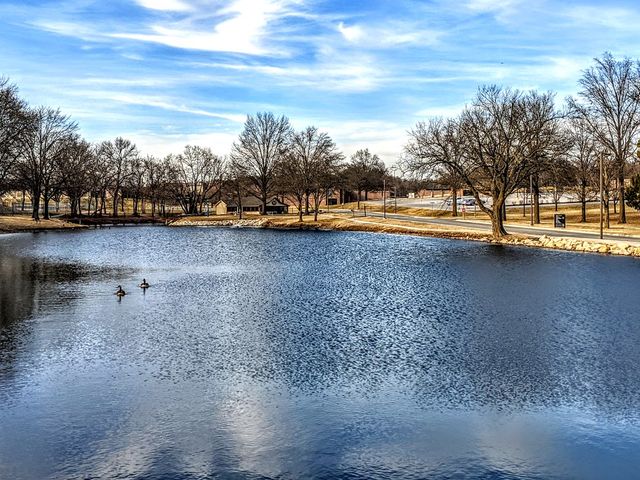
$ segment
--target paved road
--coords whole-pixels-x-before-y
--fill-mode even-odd
[[[475,230],[484,231],[491,231],[491,224],[487,222],[468,220],[445,218],[435,218],[394,214],[387,213],[387,219],[407,220],[419,223],[463,227]],[[538,237],[543,235],[559,237],[573,238],[591,240],[599,240],[599,233],[583,232],[579,232],[571,230],[535,227],[507,225],[506,228],[508,232],[521,234]],[[622,241],[627,243],[640,245],[640,238],[634,237],[628,237],[621,235],[608,235],[604,234],[604,239],[614,241]],[[368,212],[367,215],[373,217],[382,217],[383,213],[373,212]]]

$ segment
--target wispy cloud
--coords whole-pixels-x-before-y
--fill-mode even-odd
[[[240,114],[224,112],[216,112],[190,106],[174,99],[161,96],[154,96],[129,93],[118,93],[103,91],[79,91],[77,95],[129,105],[133,105],[157,108],[163,110],[175,112],[186,113],[199,116],[221,119],[237,123],[243,123],[246,118],[246,114]]]
[[[284,50],[268,43],[269,25],[296,13],[293,8],[299,2],[282,0],[235,0],[230,4],[207,15],[203,9],[193,16],[151,25],[148,32],[129,32],[108,34],[113,38],[135,40],[160,44],[180,49],[220,52],[230,52],[254,55],[282,55]],[[175,10],[174,1],[162,1],[165,10]],[[154,3],[149,0],[144,3]]]
[[[136,0],[136,3],[145,8],[153,10],[166,11],[187,11],[192,10],[192,6],[185,2],[180,0]]]
[[[407,132],[416,121],[427,117],[456,115],[473,96],[479,84],[494,83],[513,87],[558,91],[558,101],[575,91],[580,74],[604,51],[633,56],[640,50],[640,40],[636,32],[640,14],[634,0],[612,0],[597,5],[593,0],[572,0],[561,4],[547,0],[461,0],[341,2],[327,0],[119,0],[108,5],[96,0],[67,0],[60,2],[5,0],[0,3],[0,71],[20,84],[22,94],[33,104],[50,103],[78,116],[85,134],[96,140],[111,134],[136,135],[152,153],[194,142],[216,141],[220,146],[239,132],[246,114],[269,110],[288,115],[293,121],[325,126],[348,155],[358,148],[368,147],[391,161],[399,154]]]

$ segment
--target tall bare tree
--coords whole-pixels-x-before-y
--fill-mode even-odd
[[[70,205],[71,215],[75,217],[81,214],[81,200],[84,195],[90,192],[91,186],[91,175],[95,160],[95,150],[92,145],[87,142],[76,135],[69,135],[65,141],[63,150],[57,159],[57,172],[59,176],[58,183],[62,192],[68,197]]]
[[[138,151],[135,145],[131,141],[118,136],[115,140],[103,142],[100,147],[100,154],[109,166],[111,181],[110,187],[111,191],[113,206],[113,216],[118,217],[118,201],[122,192],[122,189],[132,173],[131,167],[132,163],[138,156]]]
[[[145,181],[145,193],[151,204],[151,213],[153,218],[158,208],[163,202],[169,194],[169,183],[171,167],[169,163],[165,161],[161,161],[151,156],[147,156],[144,161]]]
[[[202,213],[204,204],[212,199],[219,191],[222,185],[224,174],[224,162],[222,158],[212,153],[211,149],[197,146],[186,146],[183,153],[174,157],[170,157],[174,175],[171,182],[175,197],[186,214],[193,214]]]
[[[32,216],[35,220],[39,220],[40,200],[44,199],[44,219],[48,218],[48,203],[53,194],[53,180],[57,164],[56,159],[63,153],[66,139],[77,130],[77,125],[57,109],[46,107],[39,107],[31,112],[32,118],[32,126],[21,137],[21,146],[22,154],[19,166],[19,173],[22,182],[29,192],[32,200]]]
[[[266,210],[268,198],[273,192],[276,185],[276,169],[286,151],[287,144],[291,133],[291,129],[288,118],[284,116],[278,117],[269,112],[267,113],[259,113],[255,116],[248,116],[242,132],[239,137],[238,141],[233,144],[231,155],[232,161],[245,172],[251,180],[256,192],[262,203],[262,214],[266,214]]]
[[[588,126],[581,118],[575,118],[571,120],[568,129],[568,133],[572,142],[572,146],[568,153],[568,160],[572,168],[573,187],[572,189],[581,205],[581,223],[587,222],[587,202],[594,198],[594,188],[597,178],[597,143]]]
[[[620,201],[619,223],[626,223],[626,211],[624,199],[624,185],[625,169],[628,159],[632,156],[634,148],[633,141],[640,131],[640,72],[639,65],[628,58],[617,60],[607,51],[601,58],[595,58],[595,66],[585,70],[579,82],[582,89],[578,93],[579,99],[569,98],[568,102],[573,114],[583,120],[600,144],[610,152],[616,165],[616,176],[618,183],[618,194]]]
[[[280,163],[279,173],[280,185],[284,193],[289,196],[295,202],[299,212],[299,218],[302,222],[303,208],[303,204],[307,205],[309,198],[313,199],[314,209],[314,218],[317,222],[319,206],[327,194],[327,190],[335,185],[334,173],[342,156],[338,151],[335,144],[328,134],[321,132],[315,127],[311,126],[292,135],[286,153]]]
[[[21,147],[21,138],[25,132],[29,127],[32,120],[28,113],[26,104],[18,95],[18,91],[16,86],[9,83],[8,79],[0,76],[0,196],[11,188],[10,181],[10,174],[14,172],[20,155]]]
[[[252,180],[250,179],[247,171],[245,162],[233,157],[227,162],[225,181],[225,187],[232,198],[235,198],[237,207],[238,218],[242,220],[243,212],[242,199],[252,184]]]
[[[376,155],[370,153],[368,149],[362,149],[357,151],[351,158],[345,169],[344,173],[347,178],[347,182],[351,188],[356,189],[357,195],[358,209],[360,208],[361,196],[362,192],[366,193],[364,199],[368,200],[368,192],[382,187],[383,183],[383,179],[386,173],[386,167],[380,158]]]
[[[538,166],[538,162],[550,155],[559,135],[559,116],[554,107],[552,93],[540,94],[534,91],[526,93],[494,86],[486,86],[480,88],[472,105],[464,110],[458,119],[445,121],[437,120],[426,123],[419,123],[410,134],[410,139],[406,147],[408,167],[411,171],[431,174],[435,171],[456,174],[473,194],[478,205],[491,218],[493,235],[497,238],[507,234],[503,222],[506,198],[524,183]],[[484,195],[491,197],[492,205],[486,205],[480,197]]]

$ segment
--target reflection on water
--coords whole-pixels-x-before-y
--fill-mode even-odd
[[[633,478],[640,466],[640,338],[638,285],[640,264],[634,260],[418,238],[362,234],[200,229],[167,229],[155,227],[0,237],[0,478],[427,478]],[[119,303],[113,293],[119,283],[129,292]],[[146,293],[136,287],[143,276],[153,285]]]

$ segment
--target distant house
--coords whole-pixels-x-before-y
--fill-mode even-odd
[[[227,215],[228,213],[228,209],[226,201],[220,200],[213,205],[215,215]]]
[[[242,212],[245,213],[261,214],[263,207],[262,201],[258,198],[254,196],[248,196],[241,199]],[[289,206],[281,201],[276,197],[273,197],[267,200],[266,214],[284,214],[288,213]],[[232,200],[226,203],[226,209],[228,214],[237,214],[238,208],[237,200]]]

